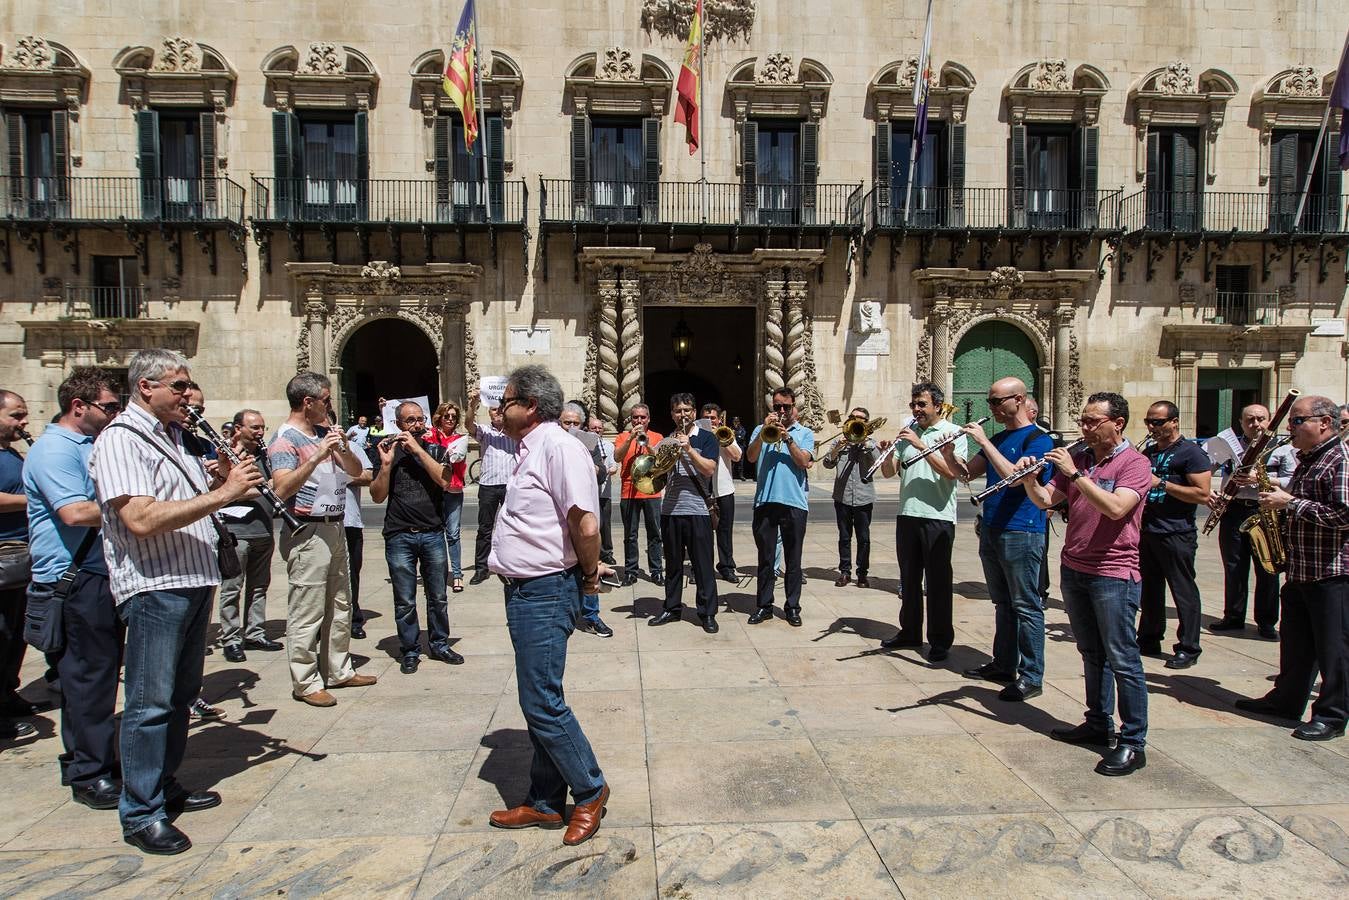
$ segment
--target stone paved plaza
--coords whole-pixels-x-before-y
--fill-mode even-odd
[[[223,793],[224,805],[180,821],[195,843],[190,853],[168,859],[143,856],[122,843],[116,814],[79,807],[58,783],[56,714],[41,717],[40,738],[0,750],[0,896],[279,896],[511,896],[565,893],[585,897],[1159,896],[1344,896],[1349,868],[1349,741],[1309,744],[1290,739],[1288,725],[1239,715],[1231,700],[1267,690],[1278,648],[1253,636],[1206,636],[1200,665],[1176,674],[1147,659],[1151,719],[1147,768],[1123,780],[1093,775],[1096,752],[1052,742],[1047,730],[1082,719],[1082,673],[1056,589],[1049,613],[1045,695],[1023,706],[998,701],[996,685],[965,680],[959,671],[987,659],[993,629],[967,503],[957,539],[957,644],[947,662],[932,666],[912,650],[889,655],[876,649],[896,621],[892,501],[877,508],[872,589],[834,588],[835,534],[832,518],[813,513],[807,542],[803,626],[744,624],[753,601],[748,585],[730,590],[719,635],[707,636],[691,621],[654,630],[643,622],[659,608],[658,590],[646,581],[603,597],[615,638],[572,637],[567,692],[614,791],[603,827],[592,843],[565,849],[558,831],[503,832],[488,827],[488,813],[523,798],[530,750],[516,698],[500,589],[494,581],[451,596],[452,631],[467,665],[453,668],[428,660],[414,677],[399,674],[382,542],[368,533],[364,581],[370,639],[358,642],[360,671],[381,676],[374,688],[340,692],[335,709],[314,709],[293,701],[282,653],[252,653],[242,666],[207,657],[205,696],[228,713],[223,722],[193,725],[182,781]],[[1215,539],[1200,544],[1206,621],[1221,611],[1221,579]],[[285,575],[277,564],[269,628],[281,634]],[[752,560],[748,526],[736,531],[739,562]],[[31,653],[24,678],[40,680],[41,659]]]

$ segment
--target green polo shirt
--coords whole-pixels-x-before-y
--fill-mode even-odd
[[[898,515],[956,522],[956,480],[941,477],[925,459],[901,471],[901,503]],[[920,438],[927,447],[948,435],[959,432],[961,428],[946,420],[938,420],[934,425],[920,432]],[[961,459],[967,458],[967,440],[963,435],[954,444],[955,455]],[[901,463],[921,452],[905,442],[898,455]]]

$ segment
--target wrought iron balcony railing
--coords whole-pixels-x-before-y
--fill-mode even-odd
[[[1281,323],[1282,317],[1279,294],[1275,292],[1219,292],[1207,293],[1202,300],[1202,304],[1196,311],[1196,318],[1204,323],[1243,326],[1276,325]]]
[[[1344,197],[1309,194],[1296,229],[1293,223],[1298,203],[1298,193],[1271,194],[1266,192],[1176,192],[1143,190],[1123,198],[1121,202],[1121,226],[1126,233],[1145,231],[1192,233],[1197,232],[1231,232],[1247,234],[1344,234],[1349,220]]]
[[[253,219],[263,221],[325,224],[330,223],[461,224],[466,225],[525,225],[528,211],[528,190],[523,180],[496,182],[439,182],[435,180],[264,178],[252,178]]]
[[[75,319],[125,319],[144,318],[148,313],[148,291],[144,286],[121,287],[110,287],[87,285],[65,285],[66,316]]]
[[[861,185],[813,183],[744,185],[736,183],[682,182],[575,181],[563,179],[540,179],[541,220],[545,223],[613,224],[683,226],[851,227],[860,224]]]
[[[19,221],[107,222],[228,223],[243,225],[245,199],[244,188],[228,178],[53,177],[1,176],[0,181],[0,218],[12,218]]]
[[[866,231],[881,228],[975,230],[1090,231],[1115,229],[1119,194],[1115,191],[1065,189],[1013,190],[1005,187],[913,188],[906,201],[904,190],[879,184],[867,194],[863,202]]]

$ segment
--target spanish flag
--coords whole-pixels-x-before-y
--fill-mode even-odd
[[[677,99],[674,121],[685,125],[690,155],[697,151],[699,144],[699,112],[700,80],[703,46],[702,18],[703,10],[703,0],[697,0],[693,17],[691,21],[687,45],[676,87]]]
[[[451,53],[443,76],[443,87],[448,96],[461,113],[464,123],[465,148],[471,154],[479,129],[476,105],[475,82],[476,50],[476,22],[474,0],[467,0],[451,44]]]

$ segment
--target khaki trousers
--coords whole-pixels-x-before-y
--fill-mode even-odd
[[[316,692],[352,677],[355,673],[350,661],[351,602],[347,550],[342,522],[308,524],[294,535],[282,532],[279,542],[281,554],[286,563],[289,583],[286,642],[294,693],[302,695]]]

